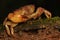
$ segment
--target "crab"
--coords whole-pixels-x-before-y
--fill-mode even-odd
[[[35,5],[25,5],[27,6],[23,6],[16,10],[11,13],[8,14],[8,15],[3,22],[3,24],[6,28],[7,33],[10,37],[10,35],[15,36],[14,31],[14,27],[16,27],[19,23],[26,22],[28,20],[33,19],[31,18],[35,19],[39,17],[44,13],[48,19],[50,19],[52,15],[50,14],[52,13],[47,10],[41,7],[38,7],[35,13]]]

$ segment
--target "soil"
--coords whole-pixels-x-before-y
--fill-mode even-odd
[[[60,40],[60,31],[59,33],[60,28],[59,31],[57,28],[51,27],[45,27],[47,28],[43,28],[36,31],[34,28],[35,31],[30,31],[32,30],[28,31],[25,31],[15,32],[15,37],[12,36],[8,36],[5,30],[3,33],[1,31],[0,36],[0,40]]]

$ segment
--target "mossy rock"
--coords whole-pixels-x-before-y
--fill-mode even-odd
[[[40,17],[34,20],[35,19],[33,19],[26,21],[28,22],[21,23],[14,28],[16,30],[20,30],[18,31],[23,30],[28,30],[37,29],[41,29],[42,27],[42,29],[47,27],[47,25],[50,25],[48,27],[51,27],[55,25],[55,24],[60,25],[60,17],[52,17],[51,19],[47,19],[47,18],[44,19]],[[1,23],[0,26],[0,31],[3,31],[5,28]]]

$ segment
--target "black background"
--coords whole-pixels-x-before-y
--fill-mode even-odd
[[[9,14],[7,13],[14,11],[16,9],[17,9],[22,6],[29,4],[33,4],[37,7],[41,6],[42,7],[48,10],[52,13],[53,17],[56,16],[60,16],[60,8],[59,4],[60,6],[60,1],[58,0],[0,0],[0,23],[3,22],[4,18]]]

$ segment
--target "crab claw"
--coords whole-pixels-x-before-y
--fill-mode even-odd
[[[37,8],[36,12],[30,16],[30,17],[35,19],[40,16],[44,13],[45,15],[48,19],[51,18],[52,15],[51,14],[49,11],[44,9],[45,8],[40,7],[38,8]]]
[[[52,17],[51,11],[50,13],[49,11],[44,9],[44,12],[46,16],[48,19]]]
[[[39,9],[38,7],[35,13],[30,16],[34,19],[35,19],[43,14],[44,10],[43,12],[43,8],[39,7]]]
[[[50,13],[48,10],[47,10],[41,7],[39,7],[36,12],[39,16],[43,14],[43,12],[48,19],[52,17],[51,11]]]

